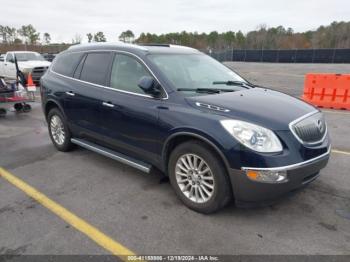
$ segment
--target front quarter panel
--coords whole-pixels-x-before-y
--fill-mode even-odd
[[[159,124],[163,140],[163,151],[170,139],[180,135],[192,136],[195,138],[204,140],[216,148],[223,157],[225,162],[232,166],[240,166],[238,161],[235,165],[233,159],[227,159],[232,149],[240,147],[239,146],[238,142],[229,135],[220,124],[220,120],[224,119],[222,116],[214,114],[209,114],[196,109],[186,104],[182,104],[165,102],[165,103],[159,113]]]

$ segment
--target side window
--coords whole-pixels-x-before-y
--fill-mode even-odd
[[[83,53],[65,53],[67,54],[62,54],[57,56],[54,60],[52,67],[52,70],[57,73],[67,76],[72,77],[73,73],[81,59],[83,55]]]
[[[14,57],[12,53],[8,53],[6,57],[6,62],[8,62],[12,61],[13,62],[14,61]]]
[[[78,65],[75,70],[74,75],[73,73],[73,78],[75,78],[79,79],[80,78],[81,70],[82,72],[83,63],[84,65],[86,55],[84,55],[81,59]]]
[[[146,70],[144,66],[134,58],[126,55],[121,54],[117,54],[114,60],[112,68],[110,86],[113,88],[135,93],[145,94],[143,90],[139,86],[138,88],[138,83],[141,77],[148,76],[152,77],[150,73]]]
[[[81,80],[101,85],[106,85],[106,80],[109,69],[110,63],[112,56],[113,55],[109,52],[103,52],[99,53],[89,53],[86,58],[81,72],[80,78]]]

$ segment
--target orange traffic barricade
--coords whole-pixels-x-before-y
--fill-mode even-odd
[[[337,109],[350,110],[350,74],[316,74],[312,73],[310,74],[306,74],[305,81],[304,89],[304,93],[302,97],[303,100],[319,107]]]

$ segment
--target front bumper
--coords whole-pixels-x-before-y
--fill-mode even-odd
[[[287,171],[288,181],[284,183],[265,183],[253,181],[248,178],[245,170],[248,169],[259,170],[259,168],[242,168],[242,170],[230,169],[229,175],[230,175],[232,185],[235,199],[237,206],[242,207],[262,206],[270,204],[276,201],[280,197],[284,195],[308,184],[317,178],[320,170],[326,166],[328,162],[330,154],[330,146],[327,152],[315,158],[299,163],[287,166],[270,168],[260,168],[260,170]]]

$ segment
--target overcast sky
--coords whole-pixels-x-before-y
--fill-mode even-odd
[[[225,0],[125,0],[0,0],[0,24],[15,27],[19,27],[24,24],[32,24],[40,33],[49,32],[54,42],[70,42],[75,34],[80,34],[85,42],[87,32],[104,31],[108,41],[117,41],[120,33],[128,29],[132,30],[137,36],[142,32],[161,33],[186,31],[209,32],[215,30],[221,32],[230,30],[235,31],[241,30],[245,32],[256,29],[257,25],[264,24],[271,26],[282,25],[286,27],[291,27],[296,31],[315,29],[320,25],[326,25],[334,21],[350,21],[350,0]]]

